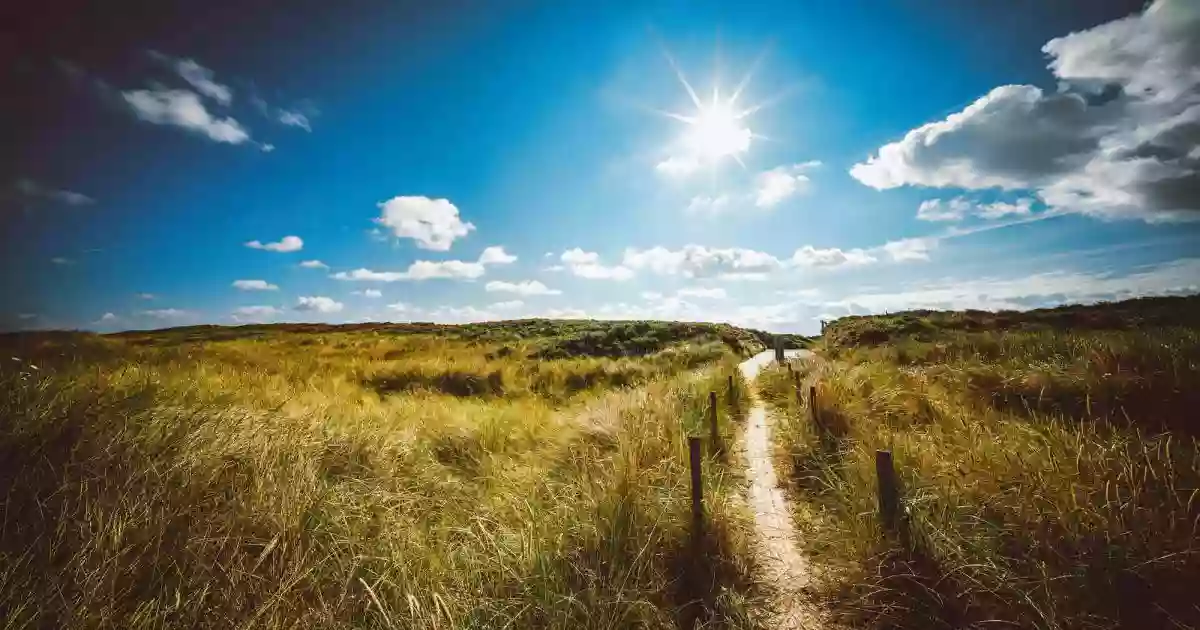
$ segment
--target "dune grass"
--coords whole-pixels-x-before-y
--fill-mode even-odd
[[[687,337],[653,348],[640,358],[528,358],[575,332],[539,337],[492,330],[329,328],[293,330],[258,327],[252,330],[209,329],[107,336],[61,333],[6,338],[0,377],[3,520],[0,530],[0,615],[11,628],[672,628],[698,621],[714,628],[751,628],[755,594],[749,583],[751,520],[736,497],[737,473],[720,460],[708,460],[705,473],[708,526],[702,554],[691,549],[686,435],[704,435],[708,391],[723,390],[739,359],[733,348]],[[723,439],[732,440],[739,411],[722,403],[720,420]]]
[[[938,322],[963,321],[963,314],[902,314],[880,319],[852,318],[849,331],[828,328],[821,363],[799,366],[807,383],[816,383],[822,429],[817,429],[788,372],[780,367],[763,375],[764,394],[782,411],[781,450],[809,550],[829,567],[822,594],[844,620],[870,627],[1200,628],[1200,448],[1197,443],[1196,391],[1200,391],[1200,334],[1193,301],[1171,301],[1176,315],[1139,326],[1106,326],[1054,327],[1040,325],[1045,313],[1001,314],[1012,324],[1004,330],[956,326],[939,329]],[[901,480],[907,523],[900,533],[884,533],[876,520],[875,449],[892,450]],[[1164,312],[1159,302],[1076,308],[1088,322],[1104,321],[1104,309]],[[908,318],[907,331],[893,324]]]

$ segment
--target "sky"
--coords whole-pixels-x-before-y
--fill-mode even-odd
[[[46,2],[0,10],[6,27],[0,210],[3,233],[0,328],[116,330],[259,322],[478,321],[532,317],[720,321],[780,332],[816,333],[822,319],[921,308],[1018,309],[1200,291],[1200,4],[1187,0],[942,3],[925,0],[814,2],[298,2],[283,8],[264,2],[139,2],[118,13],[102,3]]]

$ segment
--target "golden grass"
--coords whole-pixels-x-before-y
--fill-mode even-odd
[[[749,540],[752,524],[736,496],[737,480],[723,464],[709,460],[705,476],[710,524],[701,561],[690,554],[686,435],[701,433],[708,390],[722,389],[737,360],[710,347],[674,346],[643,359],[570,359],[540,363],[526,359],[537,339],[501,344],[437,334],[277,333],[215,341],[144,335],[118,338],[63,334],[24,340],[0,370],[4,515],[0,538],[0,610],[7,628],[672,628],[697,618],[713,627],[752,627]],[[736,412],[722,407],[721,432],[730,441]],[[724,355],[698,378],[693,368]],[[402,387],[380,386],[387,379],[406,379]]]
[[[824,364],[803,366],[807,382],[817,382],[819,407],[827,432],[815,430],[806,404],[798,403],[789,374],[780,367],[763,375],[763,391],[786,417],[781,430],[781,456],[788,468],[809,550],[831,569],[822,595],[846,620],[873,627],[1200,628],[1200,451],[1196,439],[1196,392],[1200,390],[1200,335],[1193,327],[1161,326],[1130,330],[991,332],[922,332],[923,338],[894,337],[876,346],[826,345]],[[901,480],[907,516],[907,542],[882,532],[877,522],[874,450],[892,450]]]

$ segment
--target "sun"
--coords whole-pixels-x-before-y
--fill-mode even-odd
[[[719,82],[715,79],[711,96],[706,100],[701,99],[664,46],[663,53],[679,81],[689,96],[694,110],[686,113],[655,110],[686,125],[682,134],[669,150],[670,156],[659,165],[660,170],[686,175],[702,165],[714,169],[728,158],[746,167],[742,157],[748,152],[754,139],[765,138],[749,128],[748,117],[763,107],[762,104],[740,109],[737,102],[761,59],[761,54],[728,98],[722,98]]]
[[[731,156],[736,157],[748,150],[754,134],[741,121],[729,102],[713,102],[701,107],[691,120],[683,138],[683,143],[693,154],[702,159],[712,161]]]

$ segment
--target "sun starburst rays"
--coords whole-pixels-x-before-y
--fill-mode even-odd
[[[770,103],[766,102],[740,108],[736,107],[766,54],[766,50],[759,54],[728,97],[723,97],[719,74],[721,65],[719,57],[716,61],[710,100],[704,101],[688,79],[669,50],[663,44],[662,53],[679,83],[687,94],[694,108],[692,112],[654,110],[686,126],[674,145],[669,161],[672,169],[686,171],[703,165],[715,171],[727,157],[746,169],[744,157],[755,139],[767,139],[763,135],[753,132],[747,119]],[[692,168],[680,168],[685,164]]]

